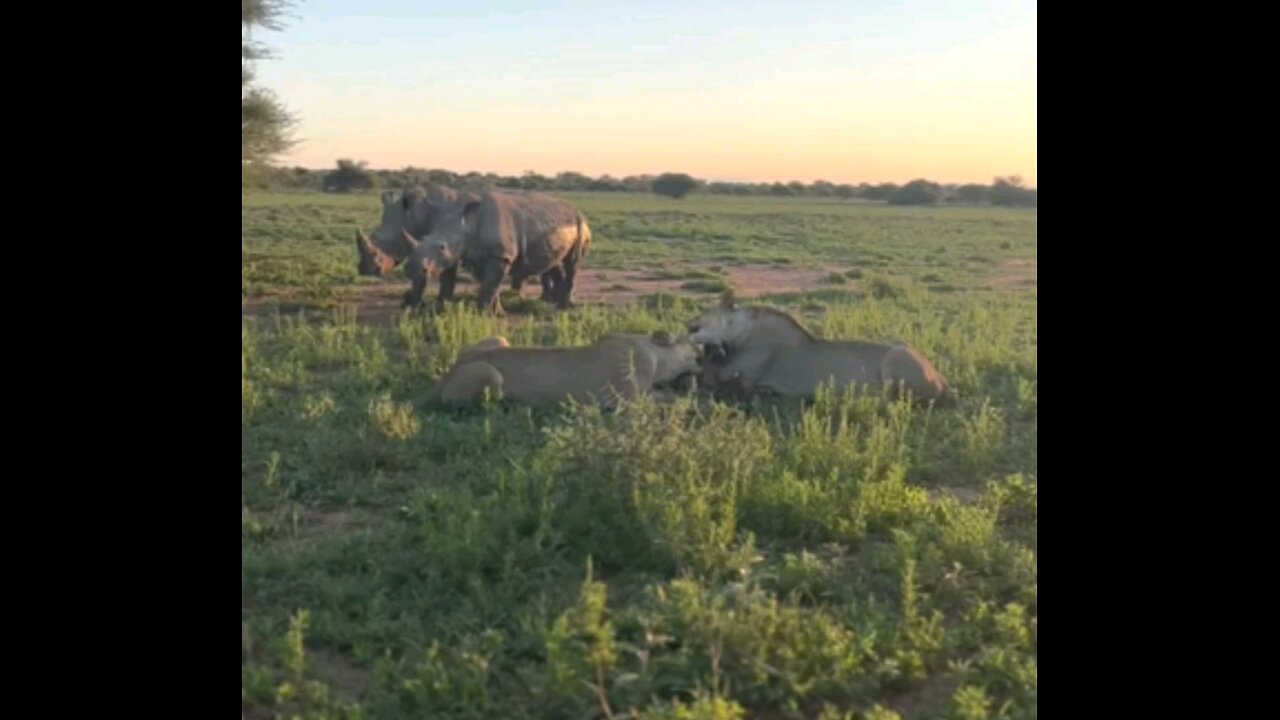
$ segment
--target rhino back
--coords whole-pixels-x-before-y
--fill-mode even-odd
[[[577,241],[580,214],[575,208],[561,200],[537,194],[516,194],[485,192],[482,197],[481,214],[473,248],[469,248],[469,254],[482,257],[498,254],[512,261],[518,256],[525,255],[524,264],[532,273],[539,273],[558,265]]]
[[[453,189],[446,186],[432,184],[427,186],[423,192],[426,202],[419,201],[412,206],[410,227],[406,228],[416,237],[422,237],[428,235],[434,229],[434,225],[447,210],[459,201],[460,197],[459,193]]]

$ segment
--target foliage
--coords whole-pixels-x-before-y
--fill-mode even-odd
[[[371,293],[399,294],[404,278],[356,278],[350,227],[377,222],[375,196],[248,192],[242,210],[242,581],[246,602],[242,664],[244,715],[309,718],[747,718],[1036,717],[1038,681],[1037,317],[1034,285],[990,282],[1007,264],[1036,258],[1036,213],[989,207],[900,208],[828,198],[692,195],[677,206],[651,194],[595,193],[569,196],[592,220],[597,239],[587,270],[637,274],[661,268],[683,280],[727,278],[744,262],[758,269],[779,258],[849,280],[775,293],[758,301],[796,312],[815,333],[829,338],[900,339],[922,350],[960,391],[959,408],[927,409],[831,387],[809,402],[729,403],[683,395],[671,401],[642,400],[608,412],[586,406],[539,410],[501,403],[452,410],[425,402],[433,383],[467,345],[498,332],[520,345],[579,346],[610,332],[678,331],[714,299],[683,292],[620,306],[588,305],[550,317],[517,313],[495,320],[456,304],[429,316],[404,313],[371,323],[351,308]],[[943,294],[912,279],[925,269],[959,290]]]
[[[251,86],[255,77],[253,61],[268,57],[266,48],[252,40],[251,32],[254,27],[277,31],[283,27],[283,19],[293,0],[242,0],[242,165],[264,165],[294,145],[293,133],[298,121],[272,90]]]
[[[323,189],[327,192],[349,192],[355,190],[365,190],[374,188],[378,186],[377,177],[367,169],[367,162],[357,162],[347,159],[341,159],[337,161],[337,168],[325,176]]]
[[[660,195],[676,199],[683,198],[699,186],[699,182],[687,174],[679,173],[667,173],[659,176],[653,180],[652,185],[653,192]]]

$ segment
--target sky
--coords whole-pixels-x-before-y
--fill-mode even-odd
[[[361,160],[376,168],[418,167],[506,174],[578,172],[593,176],[680,172],[711,180],[754,181],[904,182],[921,177],[940,182],[983,182],[1014,173],[1036,185],[1037,3],[993,0],[890,2],[886,0],[701,0],[618,2],[572,0],[433,2],[420,0],[300,0],[283,31],[253,33],[276,54],[258,65],[260,84],[274,90],[299,117],[298,146],[281,162],[315,168],[332,167],[338,158]]]

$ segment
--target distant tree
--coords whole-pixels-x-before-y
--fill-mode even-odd
[[[294,145],[293,133],[298,120],[286,108],[281,100],[269,89],[252,86],[255,76],[254,61],[269,57],[266,48],[252,40],[252,29],[257,28],[276,30],[283,28],[283,17],[293,0],[242,0],[242,166],[267,164]]]
[[[903,186],[891,194],[888,199],[889,204],[896,205],[930,205],[938,203],[944,195],[940,184],[923,179],[916,179]]]
[[[792,195],[797,196],[805,196],[807,188],[804,184],[798,181],[792,181],[787,185],[790,190]]]
[[[455,188],[459,186],[461,179],[458,174],[448,170],[440,169],[431,169],[426,172],[426,180],[431,183]]]
[[[950,199],[955,202],[973,204],[979,204],[985,202],[987,198],[988,190],[987,186],[979,184],[966,184],[958,187]]]
[[[609,192],[622,192],[626,191],[625,185],[620,181],[607,174],[589,182],[588,188],[594,191]]]
[[[526,190],[544,190],[550,188],[551,184],[550,179],[531,170],[526,170],[521,179],[521,187]]]
[[[1022,178],[1016,175],[1003,178],[995,178],[994,182],[988,193],[989,201],[992,205],[1007,206],[1020,206],[1037,207],[1037,190],[1022,187]]]
[[[647,174],[636,176],[634,175],[623,178],[622,183],[628,192],[652,192],[652,184],[654,177]]]
[[[657,194],[676,199],[683,198],[699,186],[699,182],[689,175],[682,173],[664,173],[653,180],[651,184],[652,192]]]
[[[857,195],[857,188],[849,184],[840,184],[834,188],[834,194],[838,197],[845,200],[853,198]]]
[[[788,197],[796,195],[794,189],[779,182],[775,182],[770,187],[770,194],[781,197]]]
[[[873,186],[867,186],[864,192],[864,197],[873,200],[886,200],[894,194],[898,189],[898,185],[891,183],[883,183]]]
[[[353,190],[359,190],[370,189],[377,186],[377,182],[375,174],[367,169],[367,162],[357,162],[347,159],[339,159],[337,163],[337,168],[326,175],[323,184],[323,191],[328,192],[349,192]]]
[[[585,175],[577,172],[566,171],[558,174],[555,179],[553,185],[553,189],[564,191],[575,191],[588,189],[591,179]]]
[[[817,180],[810,185],[807,190],[807,194],[817,197],[832,197],[835,193],[835,185],[825,180]]]

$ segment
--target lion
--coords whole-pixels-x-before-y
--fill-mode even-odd
[[[833,341],[817,338],[794,317],[781,311],[761,306],[736,307],[731,295],[726,294],[720,303],[689,324],[689,340],[700,346],[707,346],[709,361],[704,363],[703,382],[707,387],[735,386],[749,394],[764,393],[788,397],[811,398],[819,386],[833,380],[838,389],[853,383],[865,386],[887,388],[893,398],[905,391],[921,403],[936,402],[939,406],[956,404],[956,394],[936,368],[918,351],[902,342],[882,343],[855,341]]]
[[[488,338],[464,350],[454,365],[441,379],[433,392],[433,398],[445,403],[475,403],[487,393],[494,399],[508,399],[534,406],[552,405],[568,400],[583,403],[595,402],[611,408],[620,399],[632,399],[652,391],[655,386],[669,383],[700,370],[698,347],[684,338],[674,339],[667,333],[659,331],[651,335],[619,334],[606,335],[592,345],[570,348],[513,348],[501,335]]]

